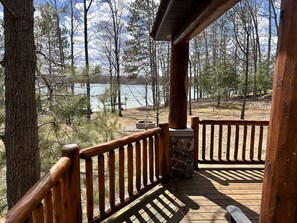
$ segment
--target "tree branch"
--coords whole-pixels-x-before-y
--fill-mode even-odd
[[[91,0],[88,6],[87,7],[86,11],[88,12],[93,2],[93,0]]]
[[[7,0],[0,0],[0,2],[9,13],[10,15],[11,13],[12,18],[15,19],[17,18],[17,16],[15,12],[9,7],[6,1]]]
[[[36,53],[41,55],[47,60],[51,62],[57,66],[59,66],[65,68],[65,65],[59,63],[47,57],[47,55],[46,55],[42,52],[38,50],[36,50]]]

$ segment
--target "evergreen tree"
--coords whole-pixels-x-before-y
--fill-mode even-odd
[[[130,14],[128,18],[128,28],[127,28],[130,33],[132,38],[126,42],[126,47],[124,59],[127,64],[125,67],[125,72],[133,72],[127,74],[136,77],[139,75],[144,75],[147,81],[147,86],[145,96],[146,107],[149,103],[147,96],[148,86],[149,84],[151,86],[153,105],[155,110],[158,103],[159,92],[158,91],[158,70],[157,47],[157,43],[153,41],[149,34],[152,28],[157,8],[155,1],[151,0],[144,1],[136,0],[131,3],[129,8]]]
[[[53,103],[54,99],[55,90],[64,85],[66,62],[67,49],[68,45],[67,37],[67,33],[66,29],[61,29],[60,19],[61,13],[65,12],[65,8],[63,7],[59,9],[55,0],[55,4],[46,3],[40,6],[40,16],[36,17],[35,35],[37,56],[38,59],[37,68],[39,79],[38,81],[43,82],[47,89],[47,95],[50,108]]]
[[[203,68],[200,78],[201,85],[204,90],[212,99],[216,99],[217,101],[216,107],[217,106],[218,108],[221,102],[221,99],[225,98],[229,98],[231,92],[235,92],[238,88],[239,80],[237,75],[236,74],[235,69],[233,65],[228,63],[222,63],[218,62],[218,63],[211,65],[209,64]]]

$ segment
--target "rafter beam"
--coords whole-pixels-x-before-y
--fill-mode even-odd
[[[151,33],[152,37],[154,38],[159,35],[160,32],[169,13],[172,8],[173,4],[174,4],[175,0],[162,0],[161,3],[160,8],[165,8],[164,10],[157,12],[160,14],[156,17],[161,19],[155,22],[157,23],[154,26],[158,27],[156,31]],[[164,7],[165,5],[167,6],[166,8]],[[161,5],[163,4],[164,6]],[[154,31],[154,28],[153,29]]]
[[[209,25],[222,15],[237,3],[240,1],[238,0],[215,0],[211,1],[203,1],[202,5],[198,8],[195,12],[176,34],[173,41],[174,45],[183,45],[193,38],[194,37]]]

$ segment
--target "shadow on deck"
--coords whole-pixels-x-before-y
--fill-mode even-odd
[[[168,185],[158,187],[150,194],[141,198],[141,200],[124,209],[123,212],[112,219],[108,219],[107,222],[168,222],[172,223],[179,222],[230,222],[230,219],[226,211],[226,207],[231,204],[240,207],[252,222],[258,222],[260,209],[263,173],[263,169],[231,169],[214,168],[210,169],[202,169],[195,171],[192,178],[175,179]]]

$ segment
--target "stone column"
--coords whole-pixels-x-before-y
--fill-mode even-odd
[[[191,128],[179,129],[171,129],[170,127],[169,132],[170,157],[172,177],[191,177],[193,172],[194,154],[194,132]]]

